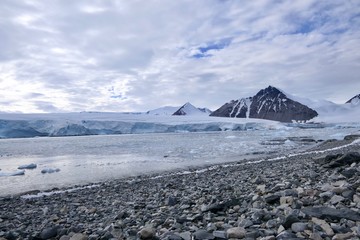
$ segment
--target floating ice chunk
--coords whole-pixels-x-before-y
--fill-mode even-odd
[[[25,170],[16,170],[18,171],[10,172],[0,172],[0,177],[5,176],[16,176],[23,175],[25,174]]]
[[[61,170],[58,168],[44,168],[46,169],[42,169],[41,172],[41,173],[45,174],[46,173],[51,173],[58,172]]]
[[[23,165],[19,166],[18,169],[33,169],[37,168],[37,165],[33,163],[25,165]]]

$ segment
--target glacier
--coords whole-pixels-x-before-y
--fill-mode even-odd
[[[28,137],[63,136],[103,135],[116,134],[133,134],[156,133],[185,132],[229,131],[254,130],[287,128],[284,124],[272,121],[257,119],[241,119],[215,118],[207,116],[151,116],[143,114],[127,113],[100,113],[84,112],[82,113],[32,114],[0,114],[0,138],[24,138]]]

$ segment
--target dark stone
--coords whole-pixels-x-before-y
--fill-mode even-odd
[[[45,228],[40,234],[40,239],[49,239],[57,236],[58,228],[59,227],[48,227],[50,228]]]
[[[360,213],[359,213],[347,208],[337,209],[332,208],[328,207],[307,207],[300,210],[308,216],[324,219],[339,220],[343,218],[350,220],[356,221],[360,221]]]
[[[334,155],[338,157],[326,156],[332,159],[329,163],[326,164],[322,167],[329,168],[334,168],[352,164],[353,163],[359,163],[360,161],[360,154],[357,152],[351,152],[344,155]]]
[[[287,216],[286,217],[283,223],[281,224],[283,225],[285,229],[287,229],[291,228],[291,225],[296,222],[300,222],[299,218],[294,214],[291,214]]]
[[[271,195],[266,197],[265,198],[265,202],[269,204],[273,204],[281,202],[278,200],[280,200],[280,196],[278,195]]]
[[[167,198],[166,205],[170,206],[174,206],[178,203],[178,199],[175,197],[171,196]]]
[[[222,203],[217,203],[211,204],[205,207],[202,211],[205,212],[209,212],[209,211],[213,213],[218,213],[216,212],[224,211],[228,208],[233,206],[238,205],[241,203],[239,199],[232,199],[227,201],[226,201]]]
[[[347,169],[349,170],[345,170],[340,173],[347,178],[351,178],[356,175],[357,171],[356,169]]]

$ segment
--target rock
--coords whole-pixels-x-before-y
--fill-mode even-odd
[[[274,195],[270,195],[265,197],[265,202],[269,204],[274,204],[279,202],[280,198],[280,196],[275,194]]]
[[[235,227],[233,228],[229,228],[226,232],[227,239],[228,238],[236,238],[238,239],[245,238],[246,234],[246,230],[243,228],[239,227]]]
[[[310,220],[314,223],[320,226],[329,237],[330,235],[330,237],[334,235],[334,232],[328,223],[324,220],[313,217],[313,218]]]
[[[182,239],[187,240],[191,240],[192,239],[191,234],[190,232],[181,232],[179,235]]]
[[[205,230],[200,230],[196,231],[193,235],[195,240],[200,240],[215,239],[214,235],[213,234],[208,232]]]
[[[262,184],[263,185],[257,185],[256,189],[261,192],[264,193],[266,188],[266,185]]]
[[[339,220],[343,218],[355,221],[360,221],[360,213],[359,213],[347,208],[337,209],[332,208],[328,207],[306,207],[301,209],[302,212],[307,215],[311,217],[314,217],[322,219],[329,218],[333,220]]]
[[[298,239],[296,235],[290,231],[286,230],[288,231],[284,231],[279,234],[276,236],[276,240],[285,240],[294,239]]]
[[[227,237],[226,236],[226,232],[224,231],[214,231],[213,234],[214,237],[220,239],[226,239]]]
[[[178,203],[178,199],[176,197],[172,196],[168,197],[166,201],[166,205],[170,206],[174,206]]]
[[[300,222],[296,222],[291,225],[291,230],[296,233],[299,232],[304,232],[307,228],[307,223]]]
[[[58,227],[48,227],[50,228],[45,228],[40,234],[40,238],[43,239],[49,239],[57,236],[57,233]]]
[[[331,197],[330,202],[331,204],[335,205],[340,202],[342,202],[345,198],[341,196],[337,195],[333,195],[335,196]]]
[[[240,221],[238,225],[238,227],[242,227],[245,228],[249,227],[253,225],[253,222],[251,220],[247,219],[244,219]]]
[[[352,168],[352,169],[345,170],[340,173],[347,178],[352,178],[357,172],[357,170]]]
[[[147,227],[146,227],[142,229],[138,232],[138,237],[141,239],[152,239],[154,238],[156,233],[155,230],[155,229]]]
[[[280,197],[280,204],[283,205],[292,205],[294,200],[294,198],[290,196],[286,196],[284,197]]]
[[[357,152],[351,152],[343,155],[329,156],[330,162],[324,165],[323,166],[323,167],[328,168],[334,168],[347,165],[351,165],[353,163],[359,163],[360,161],[360,154]]]
[[[88,238],[87,236],[81,233],[77,233],[75,234],[69,238],[71,239],[69,240],[87,240]]]
[[[287,216],[286,217],[283,223],[282,222],[282,226],[286,229],[289,229],[293,223],[298,222],[300,221],[296,215],[292,214],[291,214]]]
[[[339,233],[335,235],[332,239],[333,240],[343,240],[350,239],[354,237],[354,234],[351,232],[347,232],[349,233],[345,233],[341,234]]]

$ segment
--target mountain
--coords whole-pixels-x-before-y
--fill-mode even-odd
[[[168,106],[164,106],[166,107],[163,107],[151,110],[146,112],[146,114],[152,115],[156,115],[169,116],[174,115],[172,114],[180,108],[178,107]]]
[[[171,115],[178,116],[189,115],[193,116],[194,115],[209,115],[209,113],[207,113],[208,108],[207,110],[206,108],[202,109],[197,108],[190,103],[188,102],[182,106]]]
[[[281,91],[275,87],[269,86],[268,88],[260,90],[255,96],[232,101],[223,105],[209,116],[246,118],[255,118],[273,120],[282,122],[305,121],[312,119],[318,115],[316,111],[300,103],[289,98]]]
[[[183,115],[197,115],[208,116],[213,112],[207,108],[197,108],[190,103],[189,102],[180,107],[167,106],[148,111],[147,110],[146,114],[153,115],[169,116],[174,115],[178,115],[176,116]]]
[[[360,106],[360,94],[359,94],[355,96],[346,102],[346,104],[351,104],[353,106]]]

